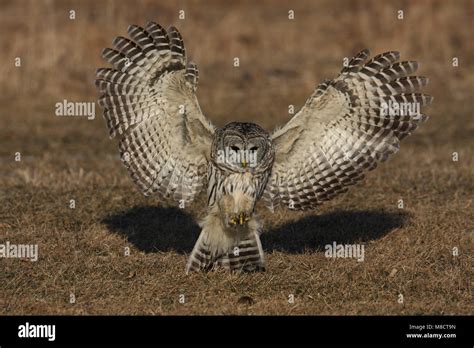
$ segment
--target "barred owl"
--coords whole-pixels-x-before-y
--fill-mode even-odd
[[[364,49],[345,64],[338,76],[319,85],[300,110],[282,127],[269,134],[255,123],[232,122],[221,129],[216,127],[203,115],[197,100],[198,70],[195,64],[187,61],[185,47],[177,28],[165,29],[152,21],[144,28],[133,25],[128,28],[129,38],[117,37],[113,42],[115,49],[105,48],[102,55],[114,67],[97,69],[95,84],[101,94],[99,104],[103,109],[110,137],[118,137],[121,157],[133,180],[145,195],[152,195],[185,206],[207,190],[207,215],[200,223],[202,230],[188,260],[186,272],[212,269],[219,266],[232,271],[259,271],[265,269],[264,255],[259,237],[263,229],[255,210],[256,202],[261,199],[272,212],[279,207],[294,210],[312,209],[339,194],[363,179],[365,173],[399,150],[399,142],[428,118],[418,108],[430,104],[433,98],[418,91],[429,82],[426,77],[410,76],[418,69],[415,61],[399,61],[399,53],[393,51],[380,54],[369,60],[369,50]]]

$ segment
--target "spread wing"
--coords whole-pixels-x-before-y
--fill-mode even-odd
[[[115,49],[105,48],[101,56],[115,67],[97,69],[95,83],[102,95],[99,100],[99,104],[103,109],[110,136],[119,138],[119,147],[122,160],[135,182],[145,195],[157,193],[161,199],[190,202],[200,192],[207,179],[207,166],[214,128],[201,112],[195,93],[198,79],[198,70],[194,63],[187,64],[185,50],[181,36],[174,26],[166,30],[152,21],[144,28],[133,25],[128,28],[130,39],[118,36],[113,42]]]
[[[375,168],[378,162],[383,162],[392,154],[398,151],[400,141],[416,129],[420,123],[426,120],[427,116],[420,113],[420,107],[431,103],[432,97],[419,93],[419,89],[428,83],[428,79],[424,77],[409,76],[417,70],[417,63],[413,61],[398,62],[399,52],[387,52],[379,55],[368,61],[369,51],[364,50],[355,56],[334,80],[326,81],[319,86],[306,102],[302,109],[283,127],[274,131],[272,137],[275,147],[275,160],[272,172],[263,196],[267,207],[271,210],[279,206],[302,210],[312,208],[347,190],[348,186],[355,184],[364,178],[364,173]]]

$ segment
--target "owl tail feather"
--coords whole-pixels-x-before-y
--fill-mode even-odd
[[[188,260],[186,268],[186,273],[197,271],[209,271],[218,268],[223,268],[233,272],[254,272],[265,271],[265,264],[263,251],[258,233],[254,232],[241,241],[229,252],[213,255],[212,251],[207,240],[207,236],[206,231],[202,231],[198,239]]]

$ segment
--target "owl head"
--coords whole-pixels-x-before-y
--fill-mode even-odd
[[[266,171],[272,165],[274,156],[274,149],[269,134],[262,128],[256,124],[252,123],[231,122],[216,132],[213,142],[211,157],[216,166],[234,172],[251,172],[253,173]]]

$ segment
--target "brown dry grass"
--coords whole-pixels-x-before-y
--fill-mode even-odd
[[[441,1],[315,1],[204,2],[123,1],[0,1],[0,20],[3,36],[0,46],[1,119],[0,142],[0,243],[39,243],[40,259],[37,263],[0,258],[0,314],[439,314],[472,314],[473,192],[473,95],[472,1],[445,2]],[[99,116],[93,121],[54,117],[54,104],[60,100],[93,101],[97,96],[92,84],[94,68],[103,65],[99,53],[118,34],[124,34],[129,23],[143,24],[150,19],[179,26],[192,59],[198,63],[201,76],[199,94],[201,106],[215,124],[222,125],[232,120],[252,120],[269,129],[286,121],[288,104],[302,105],[317,83],[338,73],[343,58],[366,46],[377,52],[392,49],[400,50],[404,59],[416,59],[422,63],[420,73],[430,77],[429,93],[435,96],[428,124],[403,142],[401,152],[370,175],[367,181],[313,213],[270,213],[260,209],[270,231],[261,238],[267,253],[268,272],[260,274],[233,275],[220,272],[184,276],[184,265],[199,231],[191,216],[179,210],[163,207],[155,199],[145,199],[136,191],[116,155],[115,144],[107,139],[104,122]],[[322,247],[335,240],[340,243],[364,243],[366,252],[364,263],[349,259],[326,259]],[[405,10],[405,21],[396,20],[397,9]],[[460,68],[451,67],[452,56],[460,57]],[[289,9],[295,10],[296,19],[290,22],[286,17]],[[241,58],[241,68],[232,68],[232,58]],[[186,21],[177,20],[178,10],[186,10]],[[22,57],[22,68],[14,68],[13,58]],[[69,9],[76,9],[76,21],[67,19]],[[12,161],[16,151],[22,152],[22,162]],[[457,163],[450,160],[454,150],[461,156]],[[403,211],[396,207],[400,197],[406,202]],[[68,209],[69,199],[76,199],[76,209]],[[452,257],[452,247],[459,247],[460,256]],[[295,294],[295,304],[288,304],[288,294]],[[70,292],[75,294],[77,303],[69,304]],[[404,294],[404,304],[397,303],[398,293]],[[124,257],[125,246],[131,247],[131,256]],[[252,297],[251,304],[239,299],[244,296]],[[187,296],[184,304],[179,303],[179,294]]]

